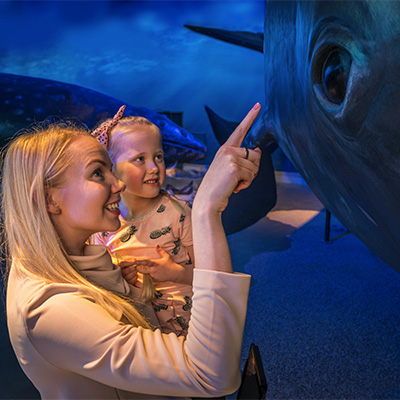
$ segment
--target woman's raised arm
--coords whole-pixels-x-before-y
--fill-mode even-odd
[[[221,215],[228,203],[229,198],[233,192],[237,192],[248,187],[255,177],[258,171],[261,154],[261,149],[250,150],[240,147],[251,125],[259,113],[261,107],[258,102],[250,111],[226,142],[218,151],[199,188],[194,201],[192,215],[194,250],[196,262],[196,269],[206,269],[227,272],[232,272],[230,253],[221,219]]]

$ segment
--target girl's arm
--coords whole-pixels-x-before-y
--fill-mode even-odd
[[[158,245],[156,245],[156,250],[160,257],[157,259],[149,259],[145,258],[141,259],[138,258],[134,263],[132,268],[136,268],[136,271],[141,273],[148,274],[156,281],[171,281],[173,282],[191,285],[193,280],[193,265],[181,265],[173,261],[170,255],[166,252]],[[124,277],[127,278],[122,270]]]

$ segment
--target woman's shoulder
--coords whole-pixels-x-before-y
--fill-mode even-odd
[[[11,273],[8,280],[7,291],[7,305],[8,313],[11,314],[15,312],[20,313],[26,317],[38,314],[38,310],[43,308],[45,304],[57,302],[65,303],[66,296],[80,296],[84,297],[84,293],[79,285],[63,283],[47,283],[40,279],[22,278],[15,274]]]

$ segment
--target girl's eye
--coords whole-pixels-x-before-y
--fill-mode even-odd
[[[163,161],[163,154],[160,154],[156,156],[156,160],[159,161]]]
[[[144,157],[142,156],[140,156],[136,158],[132,161],[140,162],[144,162]]]

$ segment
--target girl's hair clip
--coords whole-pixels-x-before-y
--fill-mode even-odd
[[[109,136],[110,131],[119,121],[122,118],[126,105],[123,105],[114,116],[110,121],[98,127],[98,128],[91,132],[91,135],[96,138],[105,149],[108,150]]]

